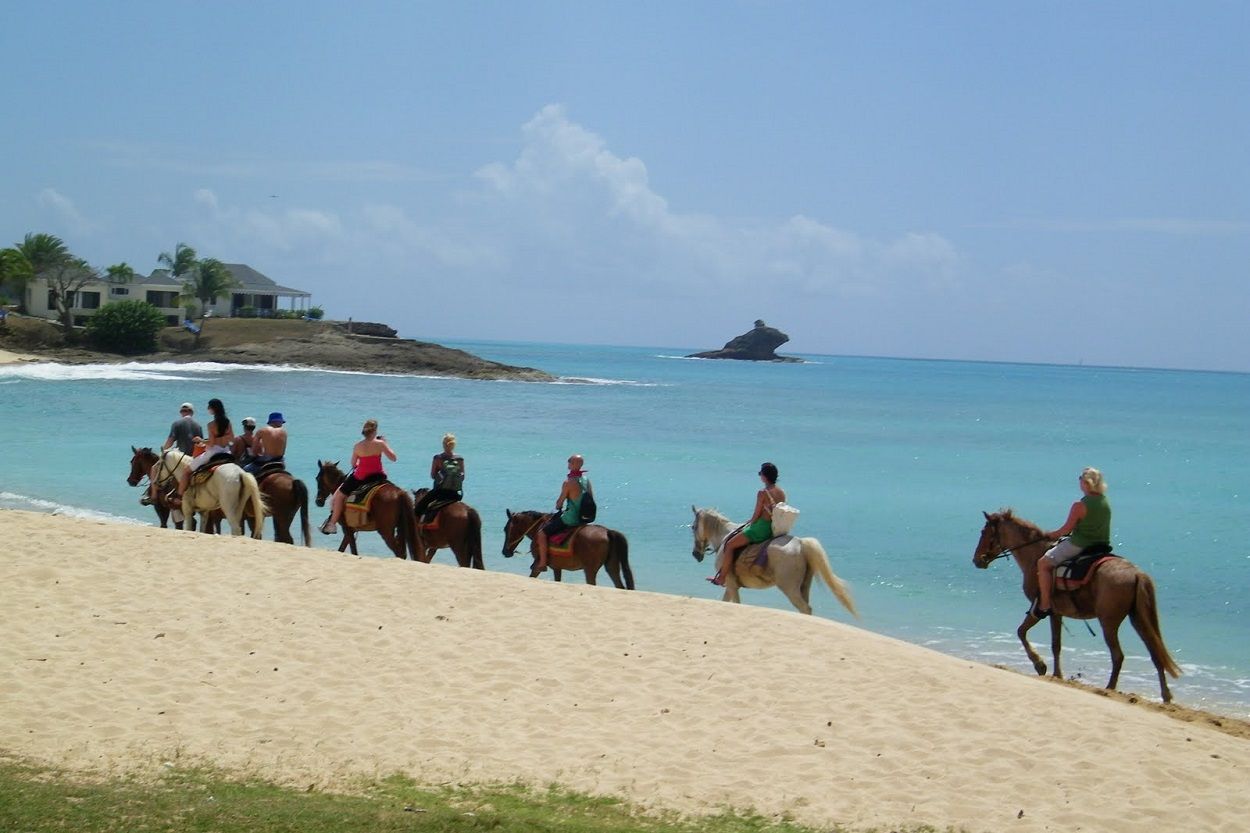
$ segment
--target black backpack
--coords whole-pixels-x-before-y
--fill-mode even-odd
[[[595,521],[597,514],[597,505],[593,495],[593,491],[588,482],[581,499],[579,510],[579,519],[581,524],[589,524]]]

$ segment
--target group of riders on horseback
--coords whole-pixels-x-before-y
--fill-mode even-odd
[[[1099,618],[1114,662],[1109,688],[1115,686],[1123,656],[1116,636],[1120,622],[1129,616],[1154,659],[1165,701],[1171,698],[1164,675],[1180,672],[1162,644],[1151,577],[1111,552],[1111,509],[1102,472],[1086,467],[1077,478],[1083,496],[1071,506],[1065,524],[1049,533],[1014,516],[1010,509],[989,515],[972,561],[983,569],[1002,556],[1014,556],[1024,574],[1024,592],[1031,605],[1017,633],[1039,674],[1047,668],[1027,641],[1027,630],[1050,616],[1055,675],[1059,675],[1059,617]],[[383,458],[395,462],[399,458],[371,418],[364,423],[347,472],[339,471],[337,463],[318,461],[317,504],[331,503],[331,512],[320,531],[332,535],[343,525],[342,549],[355,549],[356,531],[378,530],[395,555],[429,562],[438,548],[451,547],[461,566],[483,569],[479,514],[462,501],[466,467],[452,434],[443,436],[443,451],[431,458],[432,488],[411,493],[387,481]],[[814,579],[820,577],[849,611],[856,612],[847,586],[831,571],[827,556],[816,539],[789,536],[789,525],[798,511],[787,505],[776,464],[765,462],[758,471],[761,484],[750,520],[738,527],[714,509],[694,509],[695,558],[716,552],[716,574],[708,580],[725,588],[724,599],[737,602],[739,588],[778,587],[802,613],[810,613],[809,592]],[[148,449],[135,449],[131,485],[148,473],[152,484],[142,503],[180,507],[197,471],[229,461],[237,462],[245,512],[249,493],[253,518],[273,511],[278,540],[291,541],[288,529],[294,507],[281,527],[270,491],[262,502],[252,475],[285,475],[294,506],[301,505],[306,546],[309,542],[306,489],[283,468],[287,437],[283,413],[274,411],[258,431],[252,418],[243,419],[244,433],[236,436],[220,399],[211,399],[207,433],[195,420],[192,404],[184,402],[158,457]],[[589,584],[602,566],[618,587],[634,588],[625,536],[594,523],[597,507],[582,455],[570,455],[553,512],[508,511],[503,554],[509,558],[527,537],[532,543],[532,577],[552,568],[556,581],[566,569],[584,570]],[[226,512],[235,532],[240,520]]]

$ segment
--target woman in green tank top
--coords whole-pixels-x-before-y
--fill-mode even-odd
[[[779,473],[777,468],[772,462],[764,462],[758,473],[764,487],[757,492],[755,508],[750,520],[742,530],[723,543],[718,553],[715,575],[707,580],[718,586],[723,586],[726,573],[732,562],[734,551],[753,543],[761,543],[774,537],[772,527],[772,509],[779,503],[786,501],[786,494],[777,484]]]
[[[1100,471],[1093,468],[1087,468],[1082,471],[1078,481],[1084,496],[1072,505],[1067,519],[1062,527],[1044,535],[1049,539],[1061,539],[1038,560],[1038,598],[1030,613],[1039,620],[1050,615],[1054,567],[1075,557],[1088,547],[1099,544],[1111,544],[1111,507],[1105,495],[1106,483]]]

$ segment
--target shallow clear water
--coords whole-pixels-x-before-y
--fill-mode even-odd
[[[146,522],[153,517],[124,482],[131,445],[159,444],[179,402],[223,398],[234,420],[283,410],[292,436],[288,461],[310,483],[319,458],[346,459],[363,419],[375,416],[401,457],[389,472],[402,485],[422,486],[443,432],[455,431],[469,466],[465,497],[484,514],[487,568],[523,572],[521,560],[500,557],[505,508],[545,508],[555,500],[568,453],[582,452],[597,490],[601,521],[627,533],[639,588],[707,597],[719,595],[704,580],[711,567],[691,559],[690,505],[717,506],[734,518],[750,513],[761,461],[775,461],[792,502],[803,511],[796,532],[821,538],[839,575],[851,583],[867,628],[957,654],[1025,668],[1014,630],[1025,608],[1018,569],[1008,560],[980,572],[970,562],[985,511],[1008,505],[1045,527],[1059,526],[1078,493],[1075,476],[1085,464],[1103,468],[1111,485],[1116,548],[1156,577],[1164,635],[1186,674],[1173,687],[1180,702],[1250,715],[1249,611],[1250,376],[1239,374],[824,357],[796,366],[679,359],[684,350],[497,343],[456,344],[492,359],[538,367],[564,377],[556,384],[485,382],[272,369],[174,365],[0,367],[0,424],[8,451],[0,459],[0,506],[88,511]],[[1109,669],[1105,646],[1078,622],[1068,622],[1064,671],[1101,683]],[[1158,694],[1145,649],[1126,622],[1124,688]],[[813,590],[817,614],[847,619],[827,591]],[[746,592],[748,604],[788,607],[777,591]],[[374,535],[363,546],[374,555],[387,552]]]

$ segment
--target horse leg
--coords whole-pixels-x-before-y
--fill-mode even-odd
[[[805,569],[803,579],[800,588],[800,594],[805,604],[807,604],[810,612],[810,592],[814,579],[815,575],[814,571],[809,568]]]
[[[740,603],[739,586],[734,568],[735,564],[731,563],[726,570],[724,587],[725,591],[722,600],[727,602],[731,602],[736,604]]]
[[[793,584],[789,581],[783,579],[784,583],[778,583],[778,587],[797,610],[802,614],[809,615],[812,613],[812,608],[805,597],[800,585]]]
[[[395,530],[385,525],[378,526],[378,533],[384,540],[388,547],[397,558],[406,559],[407,555],[402,535],[397,534]]]
[[[1118,635],[1118,629],[1123,619],[1122,615],[1118,617],[1112,616],[1099,617],[1102,628],[1105,642],[1111,653],[1112,665],[1111,675],[1106,686],[1107,690],[1116,690],[1119,676],[1124,658],[1124,654],[1120,645]]]
[[[551,568],[553,575],[553,581],[558,582],[562,582],[562,570],[558,568]]]
[[[1053,663],[1052,675],[1056,678],[1062,679],[1060,662],[1061,642],[1061,631],[1062,617],[1052,613],[1050,625]]]
[[[1045,675],[1047,670],[1046,665],[1042,659],[1032,647],[1027,637],[1028,632],[1039,620],[1030,615],[1026,614],[1025,618],[1017,630],[1017,635],[1021,642],[1036,672],[1040,676]]]
[[[621,570],[619,562],[616,558],[609,558],[604,564],[604,568],[617,589],[626,589],[621,577]]]

